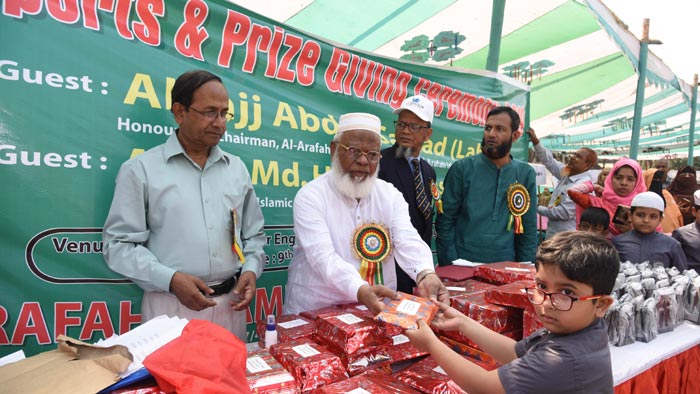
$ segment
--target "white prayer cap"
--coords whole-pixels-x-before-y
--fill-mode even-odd
[[[379,135],[381,134],[381,121],[377,116],[367,113],[348,113],[340,116],[336,133],[337,136],[346,131],[353,130],[366,130],[374,132]]]
[[[699,189],[695,191],[693,197],[694,195],[694,204],[700,206],[700,189]]]
[[[424,96],[420,95],[416,95],[404,99],[400,107],[393,111],[394,114],[398,114],[405,110],[411,111],[421,119],[428,122],[432,123],[434,115],[434,103]]]
[[[664,209],[664,202],[661,196],[654,192],[644,192],[636,195],[633,199],[631,205],[633,207],[639,207],[652,208],[658,210],[663,213]]]

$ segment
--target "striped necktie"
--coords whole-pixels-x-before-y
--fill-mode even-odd
[[[414,174],[414,183],[416,194],[416,205],[418,209],[427,220],[431,212],[431,205],[426,193],[420,171],[420,163],[418,159],[412,159],[413,170]]]

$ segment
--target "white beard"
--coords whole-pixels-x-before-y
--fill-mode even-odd
[[[355,199],[361,199],[367,197],[371,192],[377,178],[379,169],[379,163],[374,173],[368,176],[363,180],[359,181],[354,179],[349,173],[344,173],[337,154],[332,157],[331,176],[333,183],[344,196]]]
[[[409,147],[404,147],[399,145],[396,150],[395,153],[395,158],[404,158],[409,160],[413,158],[414,157],[413,153],[413,149]]]

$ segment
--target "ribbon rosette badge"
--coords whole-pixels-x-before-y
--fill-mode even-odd
[[[382,263],[390,253],[391,248],[391,244],[387,230],[382,225],[376,224],[368,224],[360,227],[356,230],[353,239],[353,249],[357,255],[361,259],[360,274],[370,285],[383,284],[383,274]]]
[[[431,194],[435,203],[438,213],[443,213],[441,197],[441,194],[437,185],[435,181],[435,179],[431,179],[430,182],[430,188]]]
[[[524,228],[522,222],[521,216],[525,214],[529,208],[530,204],[530,196],[525,186],[517,182],[510,185],[507,191],[507,195],[508,207],[511,214],[507,228],[509,232],[514,224],[514,234],[520,234],[524,233]]]

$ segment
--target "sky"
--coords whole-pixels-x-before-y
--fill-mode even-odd
[[[662,40],[663,45],[649,45],[650,50],[663,60],[679,78],[684,80],[687,84],[692,84],[694,74],[700,74],[700,44],[698,40],[700,36],[700,24],[697,20],[700,16],[700,0],[602,0],[621,20],[628,24],[628,29],[639,39],[642,35],[643,18],[650,18],[650,39]]]

